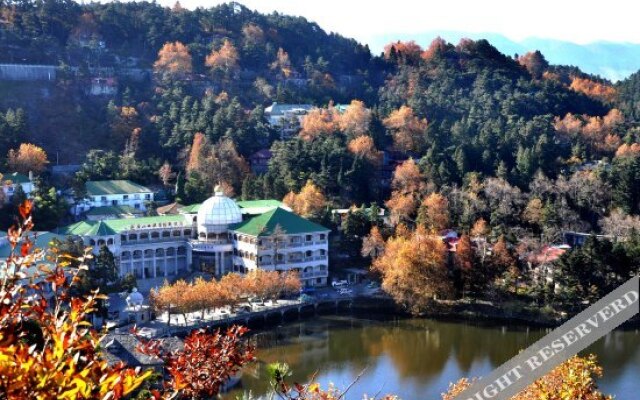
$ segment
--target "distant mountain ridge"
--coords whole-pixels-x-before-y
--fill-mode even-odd
[[[369,46],[374,52],[381,51],[384,45],[392,41],[403,40],[413,40],[424,47],[428,45],[435,37],[440,36],[444,39],[455,44],[463,37],[467,37],[471,39],[486,39],[499,50],[508,55],[523,54],[529,51],[540,50],[551,64],[562,65],[571,65],[579,67],[582,71],[614,81],[625,79],[640,69],[640,44],[629,43],[597,42],[582,45],[565,41],[540,38],[528,38],[521,41],[514,41],[500,34],[492,33],[470,33],[455,31],[429,31],[418,34],[387,34],[374,37],[369,42]]]

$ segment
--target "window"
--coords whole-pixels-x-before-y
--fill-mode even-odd
[[[139,209],[140,209],[140,205],[141,204],[137,203],[135,205],[134,203],[134,208]]]
[[[305,240],[308,242],[312,241],[312,235],[306,235]]]
[[[111,204],[115,206],[118,205],[118,200],[113,200],[112,199]]]
[[[151,199],[151,195],[150,194],[146,194],[145,197],[146,200],[150,200]]]
[[[123,195],[123,201],[127,201],[129,198],[129,196],[127,195]]]
[[[320,234],[320,240],[324,240],[326,239],[326,235],[324,234]]]
[[[102,202],[106,202],[107,201],[107,197],[105,196],[101,196],[101,200]]]

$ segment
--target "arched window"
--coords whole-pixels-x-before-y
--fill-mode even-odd
[[[162,237],[165,238],[169,238],[171,234],[171,232],[169,231],[162,231]]]
[[[134,233],[130,234],[129,235],[129,239],[130,241],[134,241],[137,240],[137,234],[132,234]]]
[[[90,242],[89,242],[91,246],[95,246],[96,244],[95,240],[94,239],[90,239]]]
[[[159,232],[155,231],[153,232],[151,232],[151,238],[154,239],[158,239],[160,236]]]
[[[110,237],[107,241],[107,245],[109,245],[110,246],[114,244],[114,240],[111,238]]]

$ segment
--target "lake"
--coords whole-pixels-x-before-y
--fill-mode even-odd
[[[374,395],[395,394],[406,400],[421,399],[441,399],[440,394],[447,390],[449,383],[464,377],[476,377],[485,375],[546,334],[547,328],[477,324],[466,322],[446,322],[427,319],[402,319],[390,320],[386,318],[342,316],[319,316],[305,321],[287,323],[255,334],[251,339],[258,346],[257,354],[258,362],[245,370],[240,385],[223,397],[229,399],[241,395],[243,391],[250,391],[257,397],[268,392],[265,364],[278,361],[288,363],[294,372],[290,381],[305,382],[314,374],[325,389],[330,382],[339,388],[346,388],[362,373],[347,395],[347,399],[361,399],[363,394]],[[640,333],[636,330],[614,331],[590,347],[587,352],[596,354],[604,370],[604,377],[599,380],[601,390],[622,400],[637,399],[640,392]]]

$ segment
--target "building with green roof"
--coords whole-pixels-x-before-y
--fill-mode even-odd
[[[132,274],[137,278],[139,289],[145,291],[193,272],[206,272],[218,277],[230,272],[244,273],[258,268],[277,271],[297,270],[305,286],[326,285],[328,273],[328,229],[296,215],[280,202],[275,200],[235,201],[217,190],[216,194],[201,204],[181,208],[180,213],[157,216],[90,220],[84,220],[57,230],[55,234],[79,237],[97,253],[102,245],[108,246],[117,261],[121,275]],[[123,206],[104,206],[120,210]]]
[[[30,176],[29,176],[15,172],[13,173],[0,173],[0,177],[2,178],[1,184],[4,195],[5,203],[11,202],[14,194],[18,186],[21,186],[23,191],[28,198],[31,194],[34,191],[35,187]]]
[[[146,209],[146,203],[153,201],[153,192],[148,188],[128,180],[105,180],[101,181],[86,181],[85,186],[86,196],[84,200],[77,203],[73,209],[73,213],[78,216],[95,208],[102,207],[119,207],[123,206],[144,212]]]

